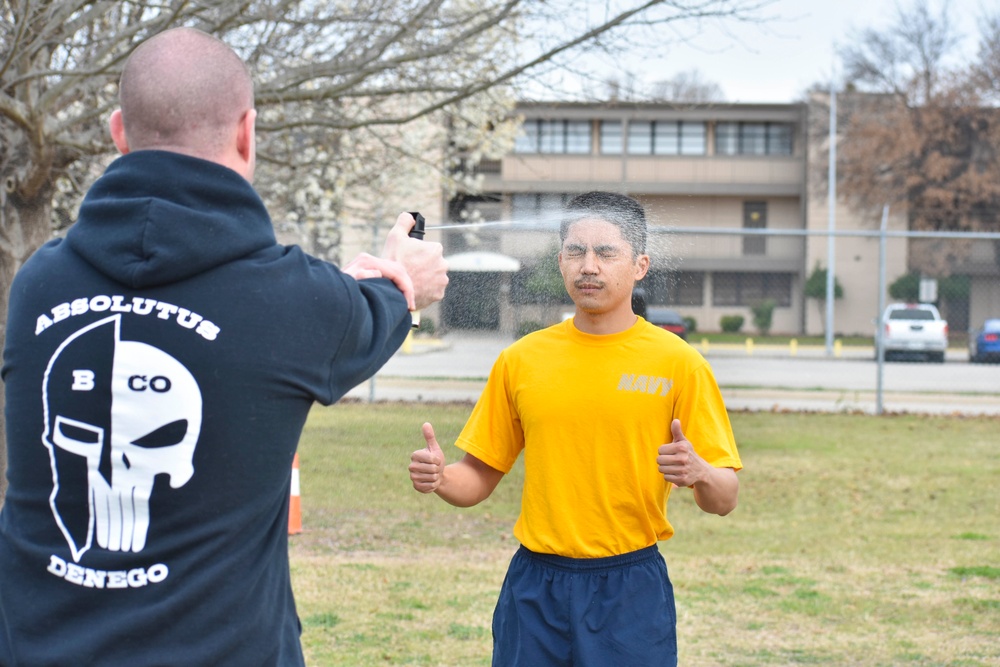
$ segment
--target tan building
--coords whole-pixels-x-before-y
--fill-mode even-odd
[[[442,310],[445,327],[514,330],[525,321],[553,322],[567,309],[566,304],[538,304],[523,284],[544,256],[556,252],[556,211],[573,195],[590,190],[622,191],[642,201],[649,215],[652,270],[642,286],[649,305],[667,305],[694,319],[701,331],[719,331],[722,316],[743,315],[745,332],[754,333],[751,306],[765,299],[774,299],[772,333],[821,334],[824,330],[821,304],[803,296],[803,284],[816,265],[826,268],[828,215],[825,178],[817,179],[817,148],[809,145],[810,106],[805,104],[717,104],[690,106],[644,103],[558,103],[519,105],[525,124],[513,152],[496,163],[482,164],[483,195],[452,200],[450,216],[454,222],[511,221],[509,225],[484,225],[445,232],[443,239],[448,253],[495,252],[518,259],[523,269],[513,274],[454,274]],[[877,309],[878,239],[841,236],[835,240],[836,274],[845,294],[836,304],[834,330],[839,333],[871,334]],[[836,212],[837,230],[871,229],[871,219],[862,220],[841,205]],[[906,272],[905,243],[902,252],[889,253],[887,274],[891,280]],[[890,228],[905,229],[905,218],[893,214]]]

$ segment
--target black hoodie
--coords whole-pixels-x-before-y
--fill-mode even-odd
[[[411,322],[402,293],[386,279],[355,281],[332,265],[276,243],[269,215],[248,181],[218,164],[169,152],[139,151],[117,159],[89,191],[66,238],[47,243],[27,261],[12,283],[2,374],[5,383],[9,490],[0,518],[0,665],[302,665],[299,629],[289,578],[287,535],[291,464],[303,424],[314,401],[329,405],[376,372],[403,342]]]

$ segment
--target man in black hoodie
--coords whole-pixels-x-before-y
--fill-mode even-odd
[[[364,255],[342,269],[276,243],[267,211],[253,188],[255,115],[250,74],[231,48],[204,33],[182,28],[159,34],[138,47],[124,68],[120,89],[122,108],[110,117],[111,135],[122,154],[90,189],[67,236],[44,245],[20,270],[12,286],[2,377],[7,386],[8,495],[0,517],[0,665],[303,665],[300,632],[289,577],[287,530],[291,464],[303,424],[314,401],[329,405],[376,372],[400,346],[411,326],[410,312],[441,299],[448,279],[440,245],[406,238],[414,219],[401,213],[380,258]]]

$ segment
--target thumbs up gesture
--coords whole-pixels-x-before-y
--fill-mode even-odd
[[[667,481],[681,487],[688,487],[703,479],[711,471],[705,470],[712,467],[697,454],[691,444],[684,435],[680,420],[675,418],[671,424],[671,431],[672,441],[658,447],[657,468]]]
[[[414,451],[411,455],[411,461],[408,468],[411,481],[415,490],[422,493],[430,493],[436,490],[441,482],[445,465],[445,459],[444,454],[437,441],[432,425],[425,422],[422,427],[422,433],[427,445],[425,448]]]

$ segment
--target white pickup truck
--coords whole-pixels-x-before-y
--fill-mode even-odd
[[[948,325],[934,305],[928,304],[892,304],[887,307],[882,317],[881,330],[884,359],[917,357],[940,363],[944,361],[948,343]]]

